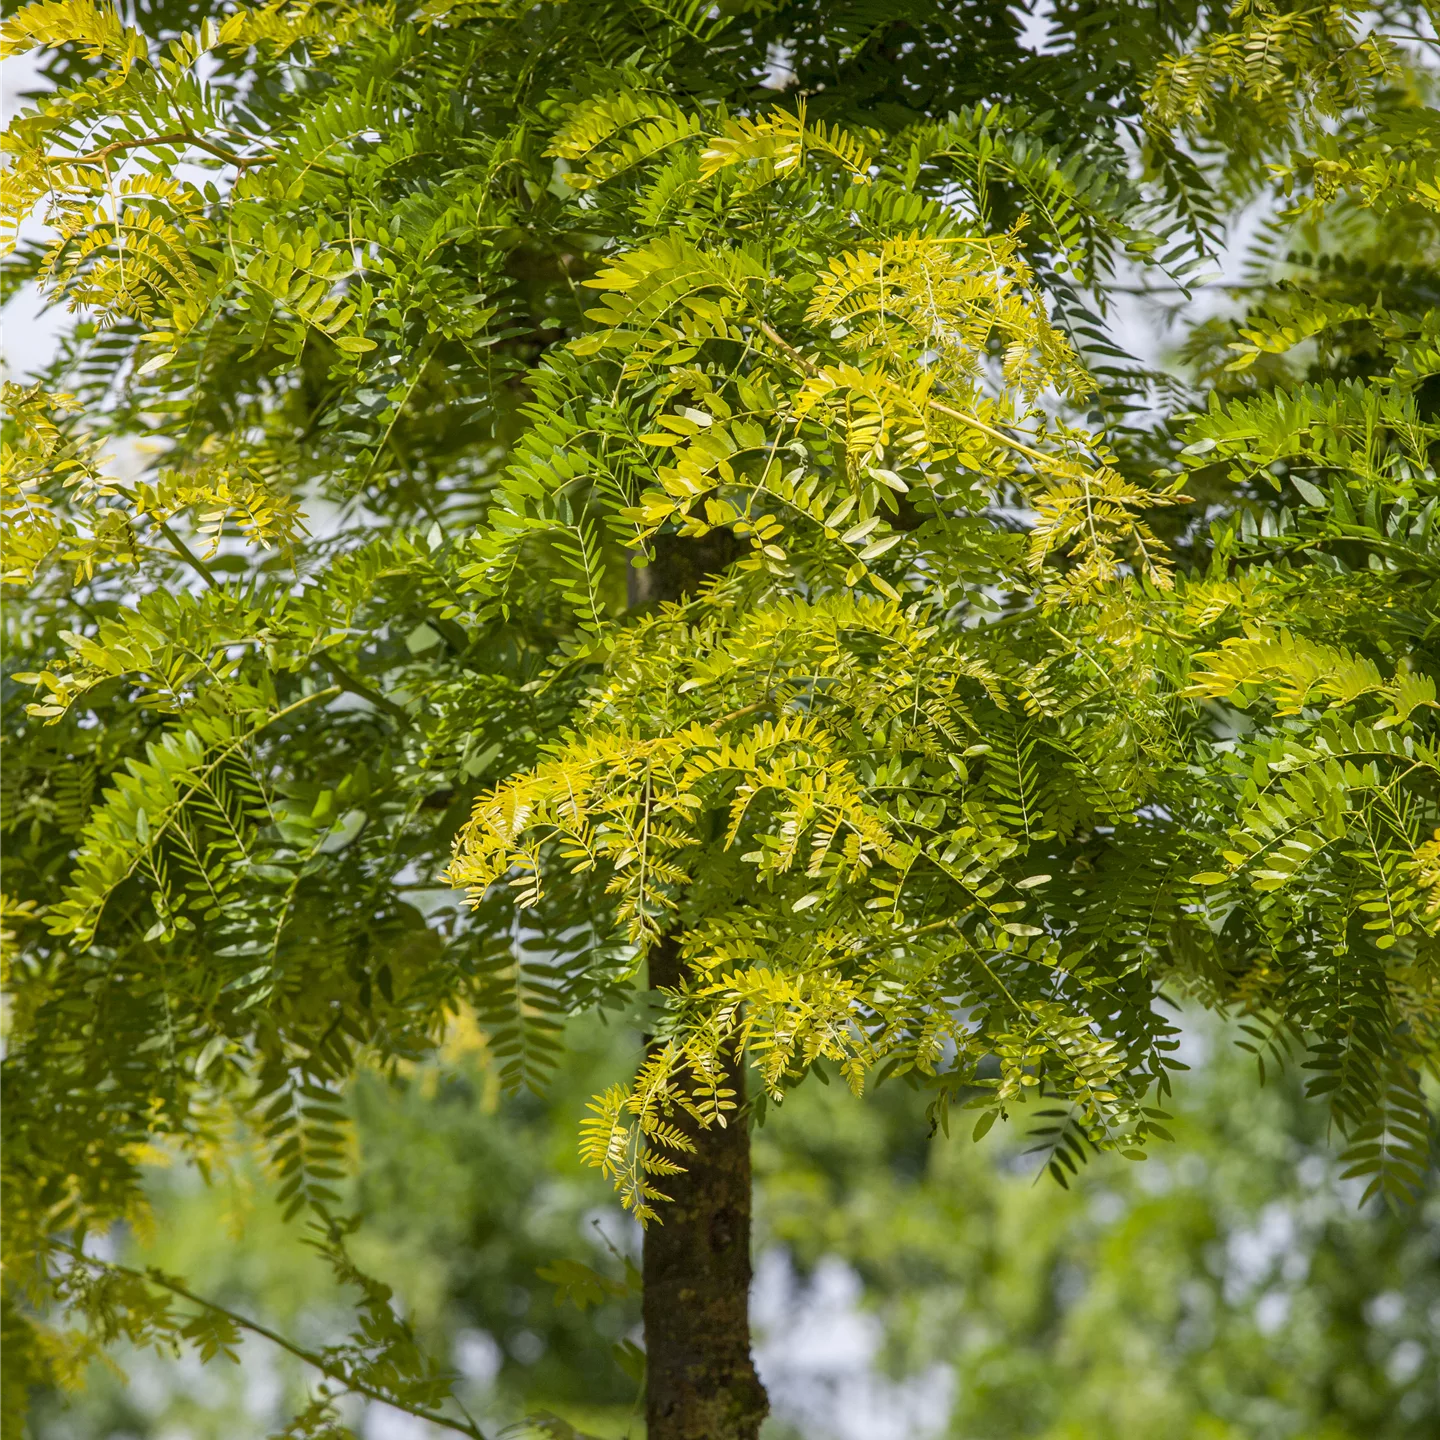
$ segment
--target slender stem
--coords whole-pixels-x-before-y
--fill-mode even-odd
[[[718,717],[714,724],[719,725],[756,713],[773,705],[774,701],[772,695]]]
[[[341,1366],[321,1355],[307,1349],[267,1326],[193,1292],[178,1281],[153,1268],[143,1271],[115,1262],[101,1260],[73,1247],[67,1247],[69,1252],[88,1265],[128,1276],[167,1290],[207,1310],[224,1316],[238,1327],[268,1340],[352,1392],[409,1413],[428,1422],[471,1437],[475,1440],[487,1440],[474,1421],[460,1421],[394,1396],[354,1376]]]
[[[122,877],[128,879],[150,854],[162,835],[168,830],[172,818],[209,779],[219,764],[247,741],[263,730],[295,712],[316,702],[340,693],[341,686],[334,685],[305,696],[269,716],[254,728],[221,747],[215,759],[200,772],[182,795],[168,809],[168,814],[151,833],[151,837]],[[114,885],[106,893],[86,933],[92,938],[98,926],[100,915],[114,890]]]
[[[152,146],[187,144],[202,149],[228,163],[244,168],[253,165],[271,163],[278,158],[274,155],[243,157],[183,130],[156,136],[128,137],[114,141],[92,152],[77,156],[46,156],[46,162],[53,164],[101,164],[112,154],[129,149]]]
[[[981,431],[1006,446],[1042,463],[1047,463],[1052,459],[1043,453],[1018,441],[999,430],[990,426],[971,413],[958,410],[948,406],[937,400],[931,399],[926,402],[931,409],[961,421]]]
[[[788,342],[763,319],[757,318],[758,329],[790,358],[809,374],[814,375],[819,373],[818,367],[798,350]]]
[[[1050,463],[1052,458],[991,426],[973,414],[953,408],[936,399],[929,399],[925,402],[932,410],[958,420],[982,432],[1001,444],[1041,463]],[[762,333],[791,360],[812,376],[820,373],[819,367],[788,342],[764,320],[757,318],[757,324]]]
[[[1141,286],[1110,285],[1106,287],[1109,293],[1119,293],[1143,297],[1172,294],[1185,296],[1194,291],[1261,292],[1270,289],[1268,285],[1237,282],[1231,283],[1224,280],[1186,286],[1176,283]]]
[[[363,698],[380,710],[407,724],[411,723],[412,717],[404,708],[358,677],[350,673],[329,656],[322,654],[319,658],[321,664],[339,684],[342,688]]]
[[[209,566],[200,560],[167,522],[161,521],[158,528],[174,548],[179,556],[184,560],[213,588],[220,588],[220,583]]]

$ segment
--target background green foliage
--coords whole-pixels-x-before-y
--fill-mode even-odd
[[[767,1435],[857,1436],[867,1414],[890,1435],[918,1391],[950,1397],[942,1436],[1143,1439],[1159,1434],[1263,1440],[1420,1440],[1439,1418],[1440,1220],[1432,1187],[1415,1210],[1358,1209],[1317,1111],[1293,1075],[1259,1089],[1239,1031],[1190,1018],[1185,1056],[1196,1066],[1177,1085],[1176,1141],[1140,1165],[1117,1158],[1093,1161],[1064,1190],[1040,1178],[1019,1134],[1001,1126],[980,1145],[931,1136],[907,1091],[886,1085],[856,1106],[838,1084],[804,1087],[758,1135],[761,1360],[778,1409]],[[476,1416],[552,1410],[604,1437],[626,1433],[635,1387],[610,1350],[638,1324],[638,1296],[609,1298],[582,1313],[535,1273],[566,1257],[621,1283],[624,1271],[592,1228],[596,1217],[622,1247],[632,1242],[604,1181],[575,1160],[574,1110],[620,1058],[634,1036],[587,1027],[571,1036],[549,1100],[499,1104],[493,1070],[462,1055],[395,1088],[368,1076],[352,1095],[364,1168],[350,1196],[367,1219],[354,1244],[368,1267],[392,1282],[435,1352],[499,1370],[492,1385],[460,1385]],[[346,1328],[346,1301],[278,1215],[271,1187],[207,1188],[173,1168],[153,1175],[161,1224],[154,1240],[122,1250],[187,1275],[208,1295],[307,1335]],[[309,1377],[259,1342],[245,1347],[246,1367],[199,1369],[120,1351],[130,1384],[98,1375],[68,1409],[47,1398],[34,1425],[42,1440],[105,1440],[175,1433],[231,1440],[266,1434],[268,1412],[245,1418],[245,1393],[266,1395],[275,1367],[297,1399]],[[247,1210],[242,1240],[215,1244],[237,1207]]]

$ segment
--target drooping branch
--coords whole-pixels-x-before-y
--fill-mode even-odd
[[[99,1259],[73,1247],[65,1247],[74,1258],[93,1268],[126,1276],[165,1290],[228,1320],[238,1328],[267,1340],[339,1384],[347,1391],[413,1415],[417,1418],[476,1440],[489,1440],[473,1420],[455,1418],[388,1393],[356,1376],[323,1354],[310,1350],[270,1327],[195,1293],[179,1281],[152,1267],[143,1271],[116,1262]]]
[[[113,141],[93,151],[77,156],[45,156],[46,164],[101,165],[113,154],[136,148],[187,144],[211,154],[225,162],[241,169],[256,165],[272,163],[279,157],[274,155],[242,156],[184,130],[156,136],[127,137]]]
[[[258,166],[277,162],[281,157],[274,153],[247,156],[221,146],[188,130],[179,130],[164,134],[120,138],[85,154],[75,156],[47,155],[42,158],[47,165],[105,165],[111,156],[127,150],[149,147],[187,145],[203,151],[241,171]],[[311,161],[306,167],[334,178],[347,179],[345,171]]]

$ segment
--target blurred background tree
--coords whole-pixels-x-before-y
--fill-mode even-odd
[[[1321,1109],[1305,1101],[1295,1071],[1259,1087],[1237,1028],[1188,1016],[1174,1147],[1159,1147],[1143,1165],[1100,1156],[1062,1189],[1040,1177],[1019,1133],[1000,1126],[976,1149],[963,1137],[929,1136],[912,1091],[883,1085],[858,1106],[836,1085],[798,1090],[756,1135],[758,1363],[775,1405],[766,1440],[1153,1440],[1422,1440],[1440,1424],[1440,1192],[1433,1183],[1413,1211],[1355,1206],[1363,1182],[1343,1181]],[[640,1436],[635,1383],[615,1351],[638,1336],[639,1294],[625,1291],[622,1257],[637,1255],[638,1235],[602,1179],[580,1165],[572,1143],[575,1111],[635,1037],[621,1029],[577,1024],[550,1096],[503,1102],[484,1051],[457,1045],[396,1083],[367,1075],[352,1096],[362,1163],[351,1196],[366,1222],[353,1241],[357,1257],[390,1284],[427,1342],[465,1377],[458,1390],[471,1412],[498,1425],[544,1410],[599,1437]],[[304,1248],[257,1174],[243,1170],[208,1189],[191,1169],[152,1169],[155,1235],[119,1253],[187,1275],[201,1292],[312,1343],[342,1335],[351,1312],[323,1265]],[[43,1397],[31,1424],[38,1440],[259,1440],[299,1403],[311,1376],[263,1341],[246,1341],[237,1367],[125,1351],[76,1398]],[[546,1278],[564,1260],[591,1268],[615,1287],[583,1313]],[[424,1424],[372,1405],[356,1425],[367,1440],[418,1440]]]

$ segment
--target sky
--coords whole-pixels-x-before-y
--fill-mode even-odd
[[[33,286],[26,285],[0,311],[0,361],[8,378],[21,380],[34,374],[52,357],[68,319],[63,311],[45,312]],[[6,125],[19,108],[17,96],[36,85],[38,68],[32,55],[22,55],[0,59],[0,112]],[[38,226],[21,231],[26,234],[38,233]]]

